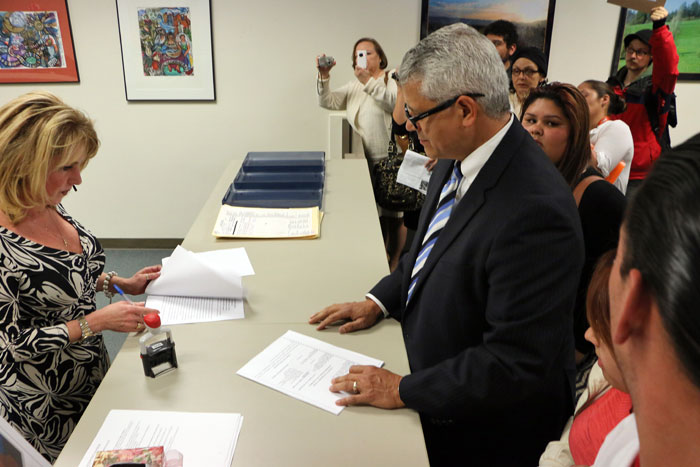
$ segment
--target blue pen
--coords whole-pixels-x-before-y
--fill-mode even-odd
[[[124,300],[132,304],[134,303],[128,298],[120,287],[116,285],[114,285],[115,290],[121,295]]]

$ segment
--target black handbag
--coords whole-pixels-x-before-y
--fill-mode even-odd
[[[421,208],[425,197],[421,192],[397,182],[397,175],[400,167],[403,161],[403,154],[398,153],[394,132],[392,128],[389,144],[388,153],[388,157],[381,160],[374,166],[372,174],[372,182],[374,193],[376,203],[381,207],[389,210],[398,211],[415,211]]]

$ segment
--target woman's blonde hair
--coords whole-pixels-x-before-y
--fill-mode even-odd
[[[19,223],[26,215],[28,210],[47,204],[46,182],[49,173],[57,167],[77,163],[75,149],[81,148],[87,156],[83,162],[81,169],[85,167],[90,159],[95,156],[100,144],[91,120],[82,112],[69,106],[53,94],[43,91],[37,91],[20,96],[0,108],[0,208],[13,223]]]

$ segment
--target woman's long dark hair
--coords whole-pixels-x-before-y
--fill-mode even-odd
[[[588,106],[584,97],[576,87],[566,83],[553,82],[533,89],[525,101],[521,110],[520,121],[530,105],[539,99],[548,99],[557,105],[561,110],[570,126],[570,131],[564,155],[555,165],[572,189],[576,186],[582,173],[590,162],[591,154],[589,131],[589,113]]]

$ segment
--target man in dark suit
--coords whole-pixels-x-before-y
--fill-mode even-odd
[[[355,393],[337,402],[341,405],[367,404],[385,408],[408,407],[419,411],[431,465],[535,465],[548,440],[560,437],[560,431],[573,409],[574,350],[572,308],[584,256],[579,216],[570,190],[553,165],[509,111],[508,82],[502,63],[492,44],[474,29],[459,23],[434,32],[406,54],[398,74],[405,98],[409,130],[416,130],[428,156],[438,161],[432,176],[414,244],[395,271],[381,280],[370,292],[365,301],[333,305],[310,317],[320,330],[337,321],[350,320],[339,329],[342,333],[370,327],[383,315],[400,320],[412,374],[402,376],[376,367],[358,366],[333,381],[332,390]]]

